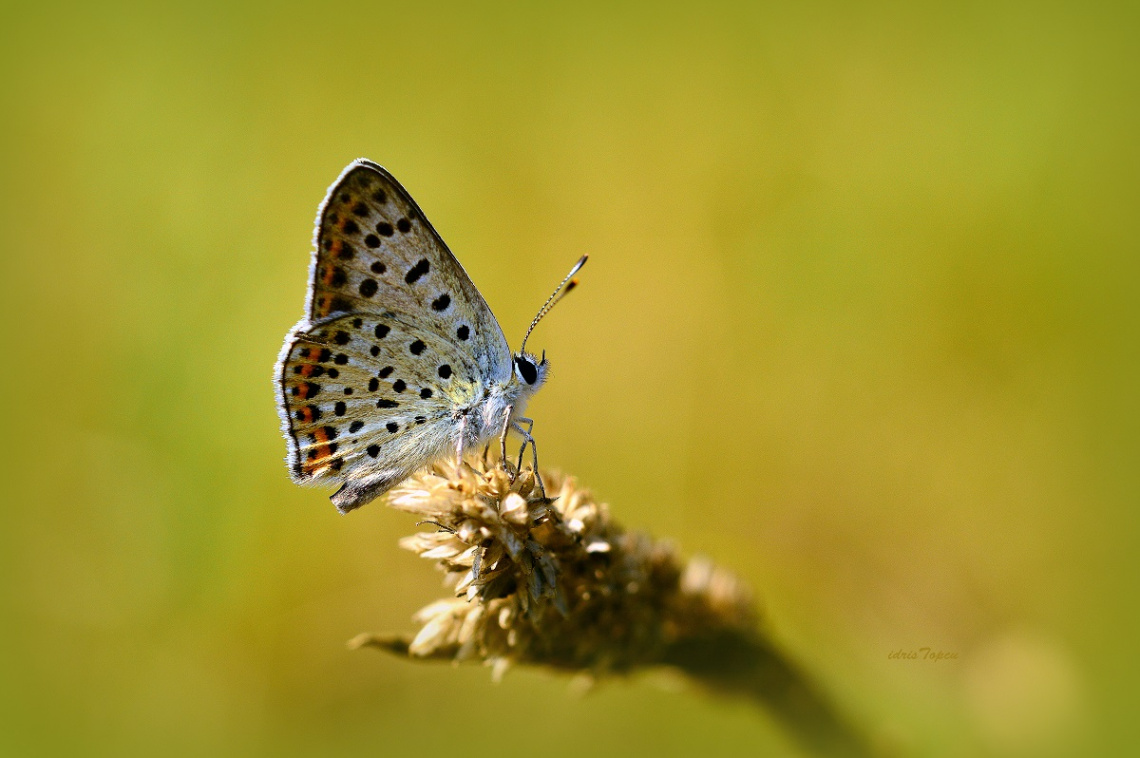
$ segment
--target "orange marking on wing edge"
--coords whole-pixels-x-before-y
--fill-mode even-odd
[[[332,452],[328,444],[328,437],[323,428],[318,428],[311,434],[319,444],[315,450],[316,454],[312,459],[306,459],[303,465],[306,473],[313,474],[319,469],[327,467],[326,460],[331,457]]]

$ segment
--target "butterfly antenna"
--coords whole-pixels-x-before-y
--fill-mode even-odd
[[[578,282],[574,277],[587,261],[589,255],[584,255],[577,262],[543,305],[529,327],[520,346],[520,352],[524,351],[526,343],[534,329],[540,321],[562,298],[576,287]]]

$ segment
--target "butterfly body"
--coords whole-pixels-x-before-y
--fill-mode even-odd
[[[511,352],[499,325],[478,290],[403,187],[379,165],[361,159],[349,165],[332,186],[318,213],[305,317],[288,333],[276,367],[277,404],[288,449],[287,464],[297,484],[341,484],[331,500],[344,513],[383,494],[410,474],[446,455],[459,455],[517,427],[529,398],[546,380],[548,363],[530,354]]]

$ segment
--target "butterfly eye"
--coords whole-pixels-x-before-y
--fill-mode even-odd
[[[538,371],[534,364],[529,359],[519,356],[515,358],[516,367],[521,378],[529,385],[534,384],[538,376]]]

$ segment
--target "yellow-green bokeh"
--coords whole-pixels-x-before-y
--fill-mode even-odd
[[[531,344],[550,353],[556,376],[531,405],[544,464],[572,472],[609,502],[617,518],[735,567],[758,591],[774,634],[878,740],[924,755],[1092,755],[1134,746],[1139,267],[1136,14],[1082,3],[725,5],[445,4],[254,5],[234,2],[187,6],[26,4],[0,9],[0,183],[6,416],[0,749],[9,754],[762,755],[793,750],[776,726],[749,707],[636,678],[575,698],[560,678],[520,670],[494,686],[485,670],[421,666],[343,647],[356,632],[410,630],[410,613],[440,592],[437,575],[394,544],[413,522],[378,505],[340,518],[322,493],[289,484],[273,401],[270,371],[284,333],[300,317],[313,215],[326,187],[349,160],[363,155],[386,165],[414,195],[485,294],[515,346],[535,308],[578,255],[591,254],[581,288],[544,323]],[[926,645],[958,656],[936,664],[888,658]]]

